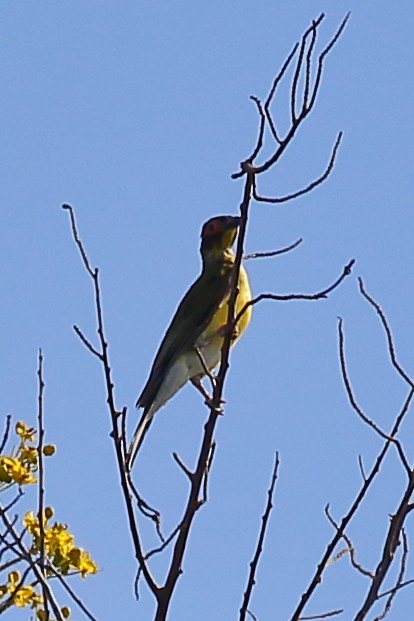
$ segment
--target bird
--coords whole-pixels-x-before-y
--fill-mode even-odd
[[[143,408],[143,412],[132,438],[126,457],[126,467],[130,471],[155,414],[186,382],[190,381],[203,395],[208,403],[210,398],[201,381],[202,377],[211,372],[220,362],[222,345],[226,333],[231,277],[235,262],[235,254],[232,249],[242,219],[237,216],[223,215],[211,218],[202,225],[200,250],[202,262],[201,274],[183,297],[161,342],[150,371],[148,379],[136,403],[136,408]],[[244,312],[232,330],[231,346],[235,343],[250,322],[252,309],[248,304],[252,297],[249,281],[245,268],[241,264],[238,282],[238,290],[235,307],[235,316],[244,308]]]

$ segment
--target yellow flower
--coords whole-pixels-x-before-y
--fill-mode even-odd
[[[24,466],[20,460],[16,458],[5,456],[0,456],[0,482],[10,483],[13,482],[23,485],[37,482],[36,479],[32,474],[28,468]]]
[[[44,511],[44,546],[46,554],[59,572],[64,575],[68,573],[70,569],[74,569],[80,572],[83,578],[90,574],[95,574],[98,570],[98,566],[90,557],[89,553],[82,548],[75,547],[74,535],[68,531],[67,525],[56,522],[53,526],[47,527],[48,520],[53,516],[53,509],[47,506]],[[39,520],[31,510],[25,514],[23,521],[24,525],[33,538],[33,542],[30,551],[34,554],[40,551],[40,529]],[[18,572],[14,572],[17,576],[16,580],[20,579]]]
[[[0,600],[6,594],[8,593],[8,589],[7,584],[2,584],[4,585],[0,585]]]
[[[29,605],[33,605],[33,599],[36,595],[34,589],[29,585],[23,585],[14,592],[11,590],[13,602],[17,607],[23,607]]]
[[[58,558],[66,556],[74,546],[74,537],[67,529],[67,525],[57,523],[45,531],[45,546],[48,554],[58,557]]]
[[[15,429],[16,433],[23,441],[27,441],[32,442],[34,441],[36,434],[36,430],[32,427],[28,427],[25,422],[19,420],[16,424]]]
[[[22,463],[29,467],[37,466],[38,462],[38,451],[36,447],[32,446],[25,445],[18,451],[19,458]]]
[[[98,567],[96,563],[91,559],[89,553],[82,548],[75,547],[69,552],[68,557],[72,566],[79,571],[84,579],[88,574],[96,574],[98,571]]]
[[[39,523],[38,518],[34,515],[33,511],[30,511],[25,514],[23,521],[24,526],[25,526],[32,535],[38,535],[39,533]]]

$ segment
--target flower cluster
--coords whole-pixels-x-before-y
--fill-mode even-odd
[[[29,484],[36,483],[36,478],[34,475],[38,468],[38,450],[37,446],[33,444],[36,436],[35,429],[26,425],[26,423],[20,421],[16,423],[15,431],[19,439],[19,443],[16,450],[10,455],[0,455],[0,484],[7,485],[15,483],[21,486]],[[43,448],[43,455],[48,456],[53,455],[55,451],[54,445],[45,445]]]
[[[21,575],[19,571],[13,571],[8,574],[8,579],[6,583],[0,586],[0,599],[7,595],[12,599],[13,604],[19,607],[29,606],[35,608],[43,604],[43,600],[42,596],[38,595],[33,587],[28,584],[24,584]]]
[[[75,545],[74,535],[70,533],[66,524],[56,522],[53,524],[49,524],[49,520],[53,517],[53,510],[50,506],[45,508],[43,522],[43,534],[38,517],[32,512],[26,513],[23,523],[32,537],[32,543],[29,551],[34,555],[38,554],[42,548],[42,539],[45,554],[55,569],[61,574],[66,575],[70,571],[81,574],[84,579],[87,575],[97,573],[98,569],[97,564],[91,559],[89,554],[86,550]]]
[[[86,550],[76,545],[74,536],[65,523],[51,522],[55,511],[50,507],[45,507],[41,521],[38,512],[28,511],[22,520],[24,528],[19,534],[14,525],[9,527],[9,534],[0,534],[0,556],[7,552],[10,558],[3,566],[4,570],[12,565],[23,564],[27,561],[27,567],[25,571],[12,570],[0,582],[0,613],[11,605],[32,608],[38,621],[52,621],[44,596],[48,601],[49,583],[40,584],[57,574],[64,576],[77,574],[85,578],[89,575],[97,573],[98,567]],[[14,427],[17,438],[16,446],[7,454],[0,454],[0,493],[15,485],[22,486],[37,483],[36,475],[39,465],[39,446],[36,440],[36,430],[20,420]],[[55,446],[51,444],[42,446],[42,454],[49,457],[55,453]],[[14,547],[13,536],[15,541],[24,542],[30,558],[18,552],[20,546]],[[71,612],[69,607],[65,606],[59,609],[62,618],[69,619]],[[38,565],[39,559],[42,559],[42,577],[34,568]]]
[[[32,585],[23,583],[24,581],[19,571],[13,571],[8,574],[8,579],[6,583],[0,586],[0,599],[6,596],[10,597],[13,604],[18,607],[29,607],[36,610],[36,617],[41,621],[48,621],[48,615],[46,611],[43,607],[44,601],[42,595],[38,594]],[[61,614],[64,619],[69,619],[71,612],[70,608],[65,606],[60,609]]]

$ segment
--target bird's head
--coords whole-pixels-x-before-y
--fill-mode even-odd
[[[241,219],[235,216],[216,216],[204,223],[201,233],[201,253],[204,260],[224,258],[231,248],[236,238]]]

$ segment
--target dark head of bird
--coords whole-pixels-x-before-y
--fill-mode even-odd
[[[223,259],[228,253],[235,241],[240,224],[241,218],[236,216],[216,216],[204,223],[201,233],[201,246],[200,250],[204,261],[219,259]]]

